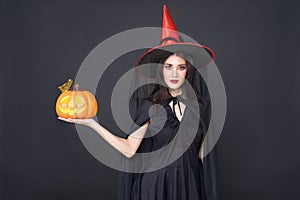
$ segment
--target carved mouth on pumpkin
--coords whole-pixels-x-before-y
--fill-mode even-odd
[[[81,108],[75,108],[69,109],[71,108],[65,108],[59,107],[59,110],[64,113],[66,114],[73,115],[77,113],[78,114],[82,113],[87,107],[88,106],[85,106]]]
[[[85,99],[79,96],[65,96],[65,97],[61,99],[60,104],[61,106],[58,107],[61,112],[67,114],[71,115],[78,114],[79,114],[86,110],[86,108],[87,108]],[[73,101],[68,101],[71,99],[73,99]]]

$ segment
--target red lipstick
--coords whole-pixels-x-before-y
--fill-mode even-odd
[[[178,83],[180,81],[176,80],[170,80],[171,83],[174,84]]]

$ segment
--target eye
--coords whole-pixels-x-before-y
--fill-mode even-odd
[[[164,65],[164,68],[168,70],[170,70],[172,68],[171,65]]]
[[[183,71],[184,69],[185,71],[186,67],[185,65],[181,65],[180,67],[179,65],[179,70]]]

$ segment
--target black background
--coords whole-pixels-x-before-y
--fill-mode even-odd
[[[299,4],[296,0],[283,1],[249,0],[223,1],[219,0],[201,1],[132,1],[40,0],[1,0],[1,77],[0,81],[1,95],[0,103],[1,115],[1,200],[32,199],[88,199],[116,199],[117,171],[109,168],[98,161],[85,149],[77,134],[74,126],[57,120],[55,112],[55,101],[59,94],[57,87],[69,78],[74,78],[83,60],[94,47],[110,36],[129,29],[150,26],[158,28],[161,24],[162,4],[166,2],[179,30],[187,34],[199,42],[212,48],[216,54],[215,61],[221,73],[226,89],[228,102],[226,123],[218,144],[222,193],[223,200],[263,200],[300,199],[299,187],[300,183],[299,122],[300,94],[299,90],[300,62],[300,26]],[[108,76],[100,81],[96,96],[100,106],[98,118],[109,130],[116,131],[112,118],[108,115],[110,92],[117,78],[133,66],[137,57],[132,56],[114,63],[107,72]]]

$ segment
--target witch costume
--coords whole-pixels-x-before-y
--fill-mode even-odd
[[[118,200],[220,200],[216,169],[216,160],[214,150],[207,155],[202,161],[199,157],[199,152],[209,124],[211,110],[209,92],[203,79],[197,69],[205,66],[212,61],[214,54],[209,48],[198,44],[187,43],[182,40],[166,7],[164,5],[163,20],[163,26],[160,46],[148,50],[137,62],[136,74],[133,85],[146,79],[156,79],[158,84],[146,84],[134,91],[130,98],[129,105],[132,118],[135,123],[132,128],[132,132],[147,122],[150,122],[146,133],[136,153],[147,153],[152,155],[135,166],[140,173],[134,173],[120,172],[118,195]],[[166,87],[159,76],[162,58],[163,59],[175,53],[181,53],[185,59],[193,65],[193,79],[185,82],[182,95],[173,97],[169,92],[162,102],[157,102],[157,98],[161,95],[158,88]],[[174,111],[177,104],[182,117],[180,121]],[[123,157],[122,159],[135,159],[134,156],[130,158]],[[182,105],[186,105],[183,111]]]

